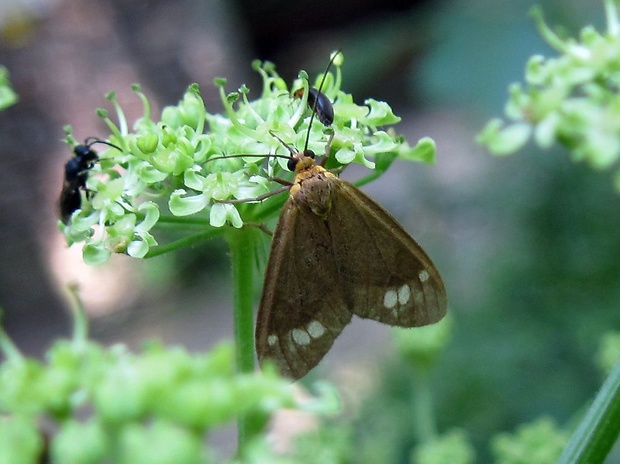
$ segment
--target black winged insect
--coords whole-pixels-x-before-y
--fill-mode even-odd
[[[309,88],[307,103],[308,105],[316,115],[320,122],[325,126],[332,126],[334,119],[334,109],[331,100],[323,93],[319,90],[314,88]],[[300,88],[293,93],[294,98],[302,98],[303,96],[304,89]]]
[[[97,152],[90,147],[96,144],[104,144],[122,151],[119,147],[106,141],[100,140],[94,137],[90,137],[85,140],[83,144],[76,145],[73,151],[74,156],[67,161],[65,165],[63,186],[61,192],[59,200],[59,214],[61,221],[67,225],[71,217],[74,212],[81,208],[82,202],[82,191],[86,193],[87,199],[90,193],[87,188],[86,183],[88,179],[89,172],[99,159]]]

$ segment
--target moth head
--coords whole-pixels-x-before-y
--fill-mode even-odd
[[[307,169],[314,165],[315,153],[311,150],[307,149],[302,152],[299,152],[291,156],[287,164],[287,168],[291,171],[296,173]]]

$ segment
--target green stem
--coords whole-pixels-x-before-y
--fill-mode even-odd
[[[611,448],[617,440],[620,433],[620,360],[609,375],[600,390],[584,418],[571,437],[557,464],[592,464],[603,463]]]
[[[255,239],[256,229],[249,227],[230,230],[226,236],[230,248],[234,298],[234,336],[235,340],[237,369],[240,374],[254,372],[253,297],[254,258],[256,254],[255,245]],[[247,415],[240,415],[238,419],[238,452],[242,453],[251,438],[261,432],[264,423],[257,418]]]
[[[430,441],[436,437],[437,431],[433,408],[433,399],[430,377],[430,372],[426,367],[415,368],[413,386],[414,391],[413,416],[413,427],[418,443],[425,443]]]
[[[216,237],[222,233],[220,229],[211,228],[206,231],[168,243],[164,245],[160,245],[150,250],[147,253],[144,258],[147,259],[153,258],[176,250],[182,248],[190,246],[198,242]]]
[[[71,307],[74,323],[74,327],[72,340],[75,348],[79,350],[82,349],[86,346],[88,338],[88,318],[83,304],[79,296],[79,290],[78,286],[74,284],[69,284],[68,290],[72,299]]]
[[[164,224],[169,224],[185,226],[192,226],[207,227],[207,228],[211,227],[209,223],[209,219],[200,217],[183,217],[167,216],[161,215],[158,220],[158,226]],[[138,218],[143,219],[145,215],[138,215]]]
[[[533,17],[536,25],[540,33],[550,46],[554,48],[563,53],[568,53],[568,49],[566,43],[555,33],[549,28],[545,22],[542,11],[541,5],[536,5],[530,9],[530,13]]]
[[[383,175],[385,171],[381,171],[375,170],[370,174],[360,179],[353,182],[353,183],[356,187],[360,187],[365,185],[377,179]]]

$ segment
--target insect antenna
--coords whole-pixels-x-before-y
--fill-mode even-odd
[[[304,152],[306,152],[308,148],[309,139],[312,125],[316,114],[316,110],[319,99],[317,96],[314,101],[312,108],[311,117],[309,122],[305,144],[304,148]],[[323,87],[329,70],[335,59],[341,52],[340,49],[333,53],[324,73],[319,86],[317,95],[319,95]]]
[[[290,159],[290,156],[275,154],[234,154],[230,155],[223,155],[215,157],[210,158],[205,161],[205,163],[222,159],[230,159],[248,157],[254,157],[273,158]]]
[[[99,139],[96,137],[89,137],[84,140],[84,145],[89,148],[93,145],[98,144],[104,144],[114,148],[122,152],[123,150],[119,147],[116,145],[106,141]]]

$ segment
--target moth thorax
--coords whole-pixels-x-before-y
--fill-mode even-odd
[[[332,201],[336,184],[334,181],[334,175],[320,166],[313,166],[310,168],[300,172],[296,175],[295,182],[291,189],[290,194],[299,206],[308,208],[316,215],[324,219],[328,216],[330,210],[332,205]]]

